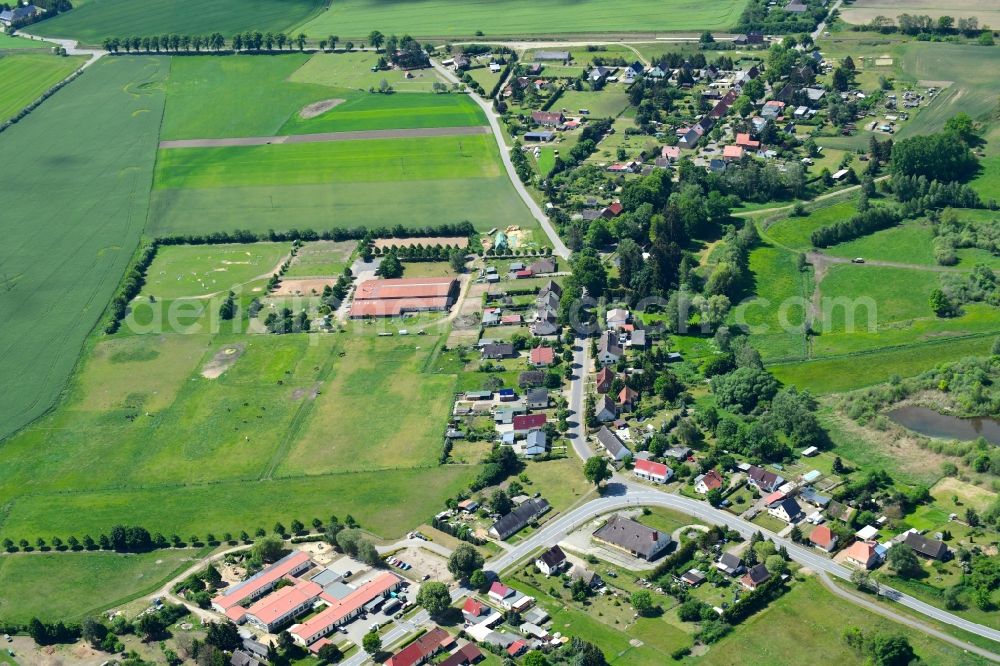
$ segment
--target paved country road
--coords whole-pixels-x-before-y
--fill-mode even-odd
[[[252,146],[271,144],[288,144],[364,140],[457,136],[490,134],[490,129],[484,126],[460,126],[456,127],[368,130],[257,137],[243,137],[208,139],[167,140],[159,142],[159,148],[192,148]]]
[[[469,96],[481,107],[486,116],[498,145],[501,158],[513,186],[533,216],[539,223],[547,235],[553,247],[553,253],[564,259],[569,259],[570,251],[563,242],[545,214],[530,194],[518,176],[510,158],[510,149],[506,144],[499,122],[499,117],[493,109],[490,102],[481,98],[477,94],[470,92]],[[432,58],[431,62],[436,71],[446,80],[452,83],[460,83],[459,79],[453,73]]]

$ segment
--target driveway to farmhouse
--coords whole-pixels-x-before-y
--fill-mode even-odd
[[[490,134],[490,129],[484,126],[464,126],[457,127],[372,130],[319,133],[296,135],[176,140],[167,140],[159,142],[159,148],[197,148],[251,146],[275,144],[290,144],[383,139],[418,138]]]

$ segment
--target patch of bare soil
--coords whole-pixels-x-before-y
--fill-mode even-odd
[[[272,296],[309,296],[322,294],[323,288],[328,285],[332,287],[336,282],[336,278],[310,278],[308,279],[286,279],[281,282],[276,290],[271,293]]]
[[[335,98],[320,101],[307,105],[300,110],[298,115],[303,119],[309,119],[320,115],[344,102],[345,99]]]
[[[214,379],[220,376],[234,364],[242,354],[245,348],[244,343],[238,343],[221,349],[216,353],[202,369],[201,374],[204,378],[210,379]]]
[[[293,392],[291,397],[292,401],[297,401],[306,398],[309,400],[315,400],[320,393],[321,383],[317,382],[310,389],[303,388],[297,389]]]

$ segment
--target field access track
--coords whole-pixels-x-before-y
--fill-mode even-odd
[[[466,126],[464,127],[448,127],[351,131],[263,137],[243,137],[212,139],[167,140],[159,143],[159,149],[253,146],[277,144],[313,143],[341,141],[437,137],[446,136],[460,136],[489,134],[491,130],[486,126]]]

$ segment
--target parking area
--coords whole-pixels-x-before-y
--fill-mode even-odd
[[[401,609],[408,604],[415,604],[415,600],[418,586],[411,584],[397,592],[400,605],[389,613],[385,613],[385,606],[376,612],[360,616],[350,623],[338,630],[342,636],[346,636],[350,640],[360,646],[365,635],[375,626],[381,626],[392,622],[394,616],[402,612]]]

